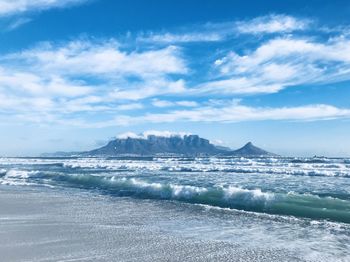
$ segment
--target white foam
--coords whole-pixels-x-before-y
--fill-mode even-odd
[[[34,171],[30,171],[14,170],[10,170],[8,171],[7,171],[4,177],[5,178],[19,178],[24,179],[29,178],[30,174],[32,174],[36,172]]]
[[[131,186],[135,187],[136,191],[146,191],[152,193],[157,194],[162,197],[166,197],[167,195],[171,198],[190,198],[196,195],[204,193],[208,191],[206,188],[197,187],[193,186],[185,185],[163,184],[159,183],[151,183],[138,179],[133,178],[127,179],[129,178],[116,179],[112,177],[111,181],[115,183],[124,183]]]
[[[170,185],[170,187],[172,191],[172,195],[175,197],[179,197],[179,196],[187,198],[191,198],[194,195],[196,195],[204,193],[208,191],[206,188],[202,188],[198,187],[185,185],[186,186],[174,185]]]
[[[275,195],[272,193],[262,192],[261,189],[256,189],[250,190],[232,186],[227,187],[229,188],[224,188],[223,190],[225,194],[225,198],[228,199],[233,199],[231,198],[245,200],[245,202],[268,202],[274,199]]]

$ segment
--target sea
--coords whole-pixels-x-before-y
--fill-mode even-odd
[[[0,161],[0,185],[10,188],[33,188],[47,192],[51,190],[93,196],[102,195],[118,201],[122,199],[156,204],[168,212],[168,219],[159,220],[155,217],[150,226],[158,225],[165,232],[182,237],[227,242],[254,249],[279,248],[295,253],[303,259],[313,261],[350,261],[350,159],[318,157],[307,158],[281,157],[127,157],[101,158],[82,158],[78,157],[56,158],[14,158],[2,157]],[[184,214],[182,220],[179,212]]]

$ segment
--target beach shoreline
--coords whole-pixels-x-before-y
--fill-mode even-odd
[[[106,196],[74,190],[66,192],[59,190],[44,188],[27,188],[20,186],[14,186],[0,185],[0,251],[3,261],[249,261],[302,261],[291,254],[271,247],[271,250],[251,249],[238,246],[229,242],[195,238],[183,237],[162,230],[161,226],[154,223],[154,219],[172,219],[162,207],[146,200],[139,200]],[[153,226],[149,223],[151,215]]]

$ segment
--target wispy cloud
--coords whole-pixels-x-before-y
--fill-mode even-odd
[[[30,18],[25,17],[21,17],[13,21],[6,27],[6,31],[12,31],[32,21],[32,19]]]
[[[100,128],[116,126],[128,126],[149,123],[162,123],[185,122],[228,123],[247,121],[316,121],[338,119],[350,119],[350,108],[339,108],[331,105],[321,104],[316,104],[292,107],[279,107],[275,108],[269,107],[253,107],[243,105],[236,101],[229,102],[224,105],[222,100],[219,107],[216,103],[200,106],[192,109],[180,110],[174,110],[161,113],[148,113],[136,116],[122,115],[103,122],[80,122],[80,126]]]
[[[264,34],[289,33],[297,31],[303,31],[308,29],[312,26],[312,21],[304,18],[298,18],[286,15],[275,15],[270,15],[264,16],[242,21],[232,21],[217,23],[209,23],[187,27],[186,29],[180,28],[175,32],[152,32],[142,33],[137,36],[137,41],[149,43],[168,44],[202,42],[219,42],[234,38],[239,38],[241,34]]]
[[[196,101],[192,101],[184,100],[177,101],[161,100],[156,98],[152,100],[152,105],[156,107],[162,108],[169,107],[181,106],[182,107],[195,107],[199,105]]]
[[[222,107],[202,107],[192,110],[173,111],[166,114],[157,114],[144,116],[147,121],[160,122],[158,121],[167,122],[179,121],[212,122],[229,122],[250,121],[273,120],[305,120],[309,121],[316,120],[322,120],[338,118],[350,118],[350,109],[342,109],[328,105],[311,105],[295,107],[269,108],[260,107],[256,108],[233,103],[234,104]]]
[[[121,51],[120,47],[117,41],[113,40],[96,42],[86,41],[76,41],[70,42],[61,46],[54,46],[48,42],[40,45],[36,48],[7,56],[7,58],[20,61],[33,66],[38,70],[46,70],[44,71],[62,75],[93,75],[113,79],[127,76],[136,76],[144,78],[160,75],[186,73],[187,68],[180,56],[180,50],[174,46],[169,46],[165,48],[141,52],[131,52]]]
[[[271,93],[277,92],[289,86],[302,85],[308,85],[317,83],[322,84],[350,80],[350,40],[345,37],[332,38],[325,42],[317,42],[311,39],[305,38],[296,38],[290,37],[282,38],[278,37],[267,41],[254,50],[241,54],[231,51],[224,57],[216,60],[214,66],[219,72],[219,79],[201,85],[198,89],[204,92],[244,94]]]
[[[0,0],[0,16],[8,16],[30,12],[35,12],[49,9],[54,8],[60,8],[70,6],[76,4],[81,4],[90,0]]]
[[[141,34],[141,35],[137,37],[137,41],[153,43],[161,43],[165,44],[174,43],[178,43],[201,42],[215,42],[224,40],[225,36],[226,36],[226,32],[211,32],[210,30],[206,30],[207,32],[202,33],[198,32],[184,33],[168,33],[168,32],[161,34],[163,33],[153,33],[153,32],[146,34]]]
[[[236,25],[237,31],[241,33],[253,34],[270,33],[283,33],[304,30],[308,28],[312,21],[305,19],[300,19],[291,16],[285,15],[269,15],[255,18],[251,20],[237,22]]]

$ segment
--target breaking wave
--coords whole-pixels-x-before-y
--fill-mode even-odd
[[[327,196],[325,197],[309,194],[265,192],[258,188],[244,188],[227,185],[225,186],[210,186],[202,187],[191,185],[154,182],[150,182],[144,179],[112,176],[104,176],[84,174],[48,174],[32,171],[30,172],[10,170],[1,180],[22,179],[28,181],[40,179],[52,186],[57,186],[78,188],[88,190],[97,190],[102,193],[120,197],[131,197],[145,199],[170,200],[184,202],[190,204],[202,204],[222,208],[227,208],[271,214],[284,215],[314,219],[325,219],[340,222],[350,223],[350,201]]]
[[[285,194],[281,193],[263,192],[260,188],[252,189],[247,189],[238,187],[228,186],[199,187],[190,185],[181,185],[166,183],[151,183],[140,179],[132,178],[125,178],[107,177],[83,175],[60,177],[71,185],[81,188],[102,190],[110,194],[118,196],[125,196],[149,199],[175,200],[188,203],[203,204],[220,207],[282,215],[289,215],[314,219],[327,219],[341,222],[350,223],[350,201],[329,197],[320,197],[315,195],[291,193]]]
[[[131,197],[136,198],[177,201],[192,204],[201,204],[219,208],[226,208],[278,215],[283,215],[313,219],[324,219],[340,222],[350,223],[350,180],[342,178],[350,177],[350,166],[347,159],[326,159],[321,161],[268,158],[269,159],[255,159],[239,158],[235,159],[223,158],[166,158],[142,159],[101,159],[93,158],[39,159],[0,158],[0,184],[11,185],[40,185],[59,188],[79,188],[85,190],[91,190],[119,197]],[[313,176],[322,178],[308,178]],[[274,174],[271,177],[265,174]]]

